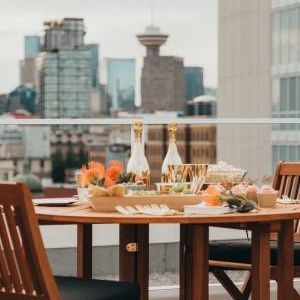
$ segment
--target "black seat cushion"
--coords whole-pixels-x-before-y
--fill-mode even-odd
[[[86,279],[82,279],[70,277],[55,276],[56,283],[61,294],[62,300],[128,300],[139,300],[139,287],[135,284],[119,282]]]
[[[239,240],[227,240],[211,241],[209,245],[209,254],[210,260],[223,261],[229,262],[244,263],[251,263],[251,241],[244,239]],[[277,265],[277,241],[270,241],[270,247],[271,265]],[[300,266],[300,243],[294,243],[294,265]]]

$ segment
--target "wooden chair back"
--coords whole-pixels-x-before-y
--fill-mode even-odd
[[[300,199],[300,162],[291,162],[279,161],[275,173],[273,184],[273,188],[279,191],[279,197],[285,195],[292,199]],[[300,220],[295,221],[295,233],[299,234],[300,230]]]
[[[26,185],[22,184],[0,184],[0,281],[0,299],[13,300],[60,300],[61,298],[51,270],[41,236],[34,210],[31,195]]]

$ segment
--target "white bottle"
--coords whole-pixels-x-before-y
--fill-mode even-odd
[[[177,124],[175,123],[171,123],[168,125],[169,141],[169,145],[167,153],[162,165],[162,170],[161,168],[162,176],[162,182],[163,182],[167,183],[171,181],[171,177],[170,172],[169,165],[181,165],[182,163],[176,144],[176,138]]]

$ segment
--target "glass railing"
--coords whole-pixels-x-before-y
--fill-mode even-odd
[[[0,180],[14,180],[16,176],[36,175],[30,179],[35,197],[58,197],[71,196],[76,193],[74,174],[86,161],[95,160],[105,163],[113,159],[122,160],[125,166],[130,154],[132,140],[131,129],[134,119],[125,118],[119,119],[101,119],[0,119]],[[204,163],[213,164],[221,160],[247,171],[248,179],[257,184],[271,183],[274,169],[279,159],[300,161],[300,119],[270,118],[247,119],[243,118],[228,119],[198,118],[147,117],[143,119],[145,126],[144,136],[145,152],[150,164],[152,183],[159,181],[161,167],[168,144],[165,126],[172,121],[178,122],[177,146],[183,162],[190,163]],[[172,225],[153,225],[150,230],[151,250],[150,256],[151,280],[151,285],[170,285],[178,283],[178,251],[179,227]],[[44,226],[42,230],[45,243],[55,272],[60,274],[75,273],[76,228],[72,226],[61,226],[58,234],[57,227]],[[108,277],[115,276],[117,272],[117,259],[118,231],[116,225],[102,225],[94,227],[95,266],[94,277]],[[210,239],[245,237],[245,232],[220,229],[211,229]],[[70,259],[70,263],[62,263],[60,257],[67,255]],[[165,277],[156,274],[167,273]],[[161,280],[156,280],[158,275]]]

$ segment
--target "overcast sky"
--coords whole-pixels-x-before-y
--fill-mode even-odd
[[[160,26],[163,32],[170,34],[167,44],[162,47],[161,54],[174,55],[184,57],[186,65],[203,66],[205,70],[205,85],[212,86],[217,86],[217,0],[77,0],[0,0],[0,93],[6,93],[19,84],[19,61],[24,55],[23,45],[24,35],[43,34],[43,21],[49,19],[61,19],[65,17],[84,17],[87,31],[86,42],[100,44],[100,57],[135,57],[140,60],[145,53],[144,49],[137,41],[135,34],[143,31],[146,25],[150,24],[150,7],[153,7],[155,24]]]

